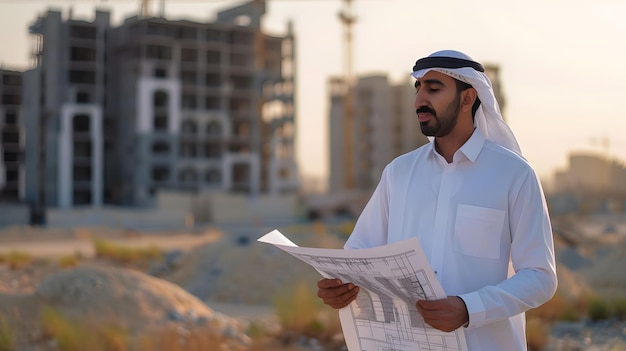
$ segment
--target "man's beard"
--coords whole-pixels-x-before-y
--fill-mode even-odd
[[[425,136],[438,137],[443,137],[449,134],[453,130],[457,123],[460,110],[460,94],[457,94],[455,98],[451,104],[449,104],[445,111],[441,114],[441,118],[439,118],[436,111],[427,107],[423,107],[416,110],[416,113],[423,112],[432,113],[433,119],[425,123],[420,123],[421,131]]]

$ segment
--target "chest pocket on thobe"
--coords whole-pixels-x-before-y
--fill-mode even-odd
[[[463,254],[476,257],[491,259],[499,259],[501,254],[500,244],[505,217],[505,211],[496,209],[467,205],[463,204],[459,204],[455,221],[454,234],[454,249]]]

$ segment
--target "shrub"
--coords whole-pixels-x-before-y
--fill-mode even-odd
[[[590,301],[589,306],[588,314],[590,319],[595,322],[608,319],[610,316],[610,311],[608,303],[604,300],[596,297]]]
[[[623,321],[626,320],[626,298],[617,298],[611,301],[613,316],[619,320]]]
[[[559,317],[560,322],[561,321],[570,322],[575,322],[580,320],[581,316],[576,310],[573,306],[567,306],[562,312]]]
[[[317,314],[324,307],[314,292],[310,289],[306,283],[301,282],[294,287],[289,288],[281,295],[274,297],[274,305],[281,324],[284,330],[288,330],[300,333],[308,332],[317,321]]]
[[[247,335],[251,337],[252,338],[257,338],[265,336],[267,332],[263,326],[257,323],[252,322],[247,328]]]
[[[334,336],[341,333],[341,327],[337,311],[326,306],[322,302],[317,296],[317,291],[312,289],[310,284],[304,282],[300,282],[291,288],[289,288],[282,294],[275,296],[273,300],[275,309],[281,325],[282,335],[278,337],[288,344],[293,337],[304,336],[313,337],[323,342],[337,342],[332,340]]]
[[[9,351],[14,350],[15,346],[15,331],[14,329],[4,316],[0,316],[0,351]]]

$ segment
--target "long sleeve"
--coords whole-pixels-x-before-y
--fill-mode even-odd
[[[509,221],[511,236],[511,246],[510,255],[512,267],[516,274],[496,285],[489,285],[473,292],[461,295],[467,306],[470,314],[470,322],[468,328],[477,328],[495,320],[505,319],[541,305],[551,298],[556,290],[557,282],[552,233],[547,207],[540,184],[534,172],[529,171],[518,189],[513,189],[510,202]]]

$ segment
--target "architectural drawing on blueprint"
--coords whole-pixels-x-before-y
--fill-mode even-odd
[[[427,325],[415,307],[416,301],[421,299],[432,300],[445,298],[446,295],[436,278],[422,251],[418,241],[414,238],[403,242],[370,249],[348,250],[302,248],[285,244],[286,240],[279,231],[274,231],[259,239],[260,241],[273,244],[312,266],[325,277],[338,278],[345,282],[351,282],[360,287],[359,295],[353,303],[340,311],[341,323],[349,350],[376,351],[402,351],[425,350],[462,351],[467,349],[464,333],[461,329],[450,333],[439,331]]]

